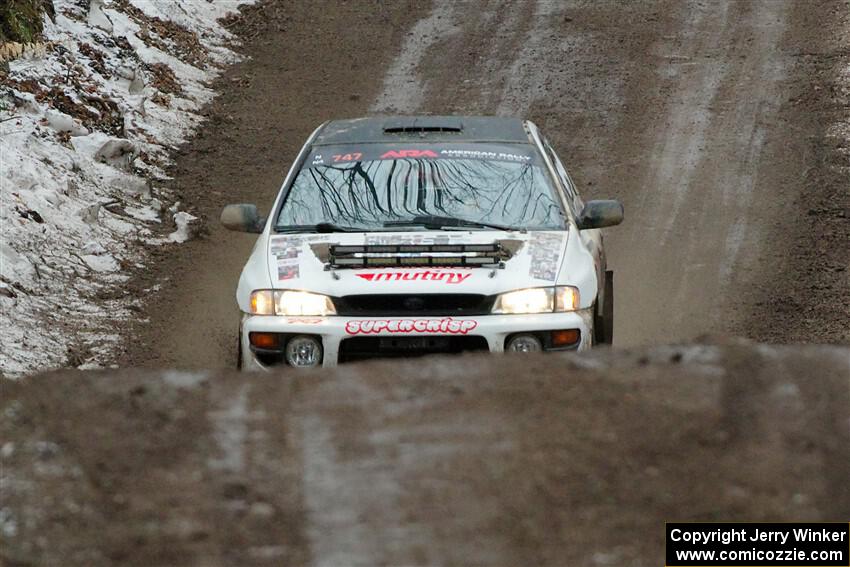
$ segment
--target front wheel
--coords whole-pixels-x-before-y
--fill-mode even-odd
[[[243,363],[242,346],[242,338],[241,323],[240,328],[237,337],[237,355],[236,370],[242,370]]]
[[[614,318],[614,278],[613,271],[605,271],[604,300],[601,314],[597,311],[594,323],[594,340],[599,344],[613,344]]]

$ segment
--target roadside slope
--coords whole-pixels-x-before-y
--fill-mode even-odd
[[[163,170],[170,163],[172,150],[198,126],[200,109],[216,95],[206,84],[239,58],[229,49],[235,39],[217,21],[249,0],[235,0],[213,6],[202,0],[187,0],[177,5],[170,0],[125,0],[110,2],[35,1],[4,3],[0,11],[0,27],[8,26],[25,35],[43,26],[24,27],[21,19],[29,12],[45,26],[38,43],[8,43],[0,36],[0,376],[17,377],[48,368],[92,366],[111,361],[120,339],[115,329],[136,316],[146,289],[135,286],[129,272],[145,267],[147,247],[169,248],[182,237],[182,231],[173,232],[173,219],[188,224],[192,217],[177,211],[179,205],[165,186]]]

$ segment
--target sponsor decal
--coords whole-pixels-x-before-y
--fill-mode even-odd
[[[347,322],[345,329],[348,335],[391,333],[418,333],[441,334],[466,334],[477,327],[477,320],[456,320],[449,317],[440,319],[386,319],[352,320]]]
[[[367,234],[365,238],[365,244],[370,245],[386,245],[449,244],[453,241],[461,242],[464,237],[460,235],[433,234],[406,233],[402,234]]]
[[[279,281],[284,280],[294,279],[299,277],[300,273],[298,264],[284,263],[280,263],[277,268]]]
[[[487,143],[475,144],[460,144],[456,143],[414,147],[401,146],[394,144],[368,144],[357,146],[324,146],[320,149],[316,149],[307,159],[308,167],[348,166],[361,162],[380,160],[413,159],[448,160],[483,160],[510,163],[543,165],[541,159],[534,150],[524,152],[519,147],[506,144]]]
[[[476,159],[506,161],[514,161],[524,163],[531,162],[532,158],[530,155],[524,155],[502,152],[485,151],[464,149],[446,149],[440,151],[441,157]]]
[[[350,152],[352,153],[340,154],[335,154],[332,156],[335,163],[343,162],[360,161],[363,155],[362,152]]]
[[[424,271],[413,272],[403,271],[388,271],[361,273],[354,274],[360,278],[371,282],[390,281],[431,281],[440,282],[448,284],[456,284],[461,283],[471,276],[471,272],[465,273],[458,271],[436,270],[428,270]]]
[[[293,279],[300,277],[299,262],[299,257],[302,252],[304,239],[300,236],[284,236],[272,238],[270,248],[271,254],[276,257],[278,280],[280,281]]]
[[[279,259],[293,259],[298,257],[302,251],[303,238],[300,236],[286,236],[284,237],[274,237],[271,242],[270,249],[272,255]]]
[[[413,158],[438,158],[439,156],[437,153],[431,150],[426,150],[409,149],[405,150],[391,150],[386,152],[380,156],[380,159],[390,159]]]
[[[551,233],[539,232],[532,234],[529,242],[531,258],[529,271],[529,275],[534,278],[544,280],[555,281],[560,264],[561,253],[563,248],[563,235],[559,233]]]
[[[324,318],[314,317],[290,317],[286,318],[286,324],[319,324],[323,322]]]

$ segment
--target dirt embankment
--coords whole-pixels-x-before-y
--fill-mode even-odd
[[[203,565],[662,565],[664,521],[842,521],[850,517],[850,350],[845,347],[774,347],[733,344],[658,348],[631,352],[597,351],[585,356],[436,358],[432,363],[374,363],[303,374],[262,375],[124,371],[50,373],[5,385],[0,412],[1,464],[0,564],[13,565]]]
[[[313,128],[328,118],[358,116],[369,112],[505,114],[529,116],[542,127],[571,170],[586,198],[618,198],[625,203],[627,223],[606,232],[610,266],[617,272],[615,341],[622,346],[689,339],[707,332],[781,342],[847,342],[850,293],[847,153],[826,132],[847,110],[846,95],[833,83],[841,62],[849,58],[841,36],[847,10],[843,0],[800,1],[616,3],[581,1],[540,2],[405,3],[283,6],[271,1],[249,11],[233,27],[244,37],[248,61],[232,69],[218,86],[224,93],[209,110],[209,121],[178,158],[174,182],[184,201],[209,221],[209,236],[163,255],[159,269],[138,276],[140,291],[165,277],[161,292],[152,297],[139,324],[127,330],[127,351],[116,356],[126,366],[233,367],[238,313],[233,298],[236,280],[255,238],[226,232],[215,222],[222,204],[244,201],[269,207],[293,155]]]

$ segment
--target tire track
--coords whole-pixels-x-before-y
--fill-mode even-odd
[[[417,73],[417,69],[427,50],[436,43],[442,41],[459,31],[453,20],[453,2],[445,0],[437,0],[428,16],[418,21],[408,33],[404,44],[384,76],[382,90],[369,110],[373,113],[414,113],[420,109],[423,103],[425,90]]]
[[[744,268],[757,266],[764,236],[775,213],[770,207],[753,203],[768,203],[774,197],[759,181],[763,147],[768,136],[780,136],[776,117],[781,101],[780,83],[785,75],[786,60],[778,47],[786,28],[786,4],[768,1],[743,4],[723,4],[686,22],[688,51],[669,51],[663,72],[678,79],[665,110],[657,115],[649,143],[647,166],[640,176],[640,198],[628,201],[631,222],[610,237],[612,260],[620,272],[617,307],[620,324],[619,345],[688,339],[702,333],[730,331],[747,312],[740,308],[740,288],[752,285]]]

